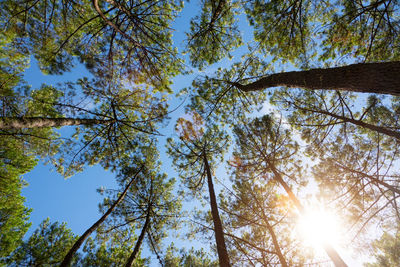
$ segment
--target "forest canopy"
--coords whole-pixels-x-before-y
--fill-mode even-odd
[[[351,266],[355,262],[369,266],[395,266],[399,265],[400,202],[400,2],[396,0],[340,1],[297,0],[283,1],[203,0],[199,1],[93,0],[3,0],[0,6],[0,266],[333,266]],[[31,207],[26,206],[22,190],[28,186],[27,178],[38,163],[44,163],[64,177],[70,179],[96,165],[112,173],[116,188],[97,187],[102,200],[99,204],[99,214],[83,233],[74,233],[65,222],[50,221],[48,213],[36,230],[29,235]],[[40,81],[41,74],[61,81],[33,86],[31,80]],[[26,74],[34,66],[41,71],[34,79]]]

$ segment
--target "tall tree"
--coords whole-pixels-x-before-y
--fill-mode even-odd
[[[177,57],[177,51],[172,46],[170,23],[176,16],[181,7],[181,1],[165,1],[153,3],[142,1],[123,2],[119,1],[66,1],[36,2],[22,0],[20,1],[3,1],[1,7],[3,16],[7,22],[4,27],[11,28],[16,28],[16,31],[37,59],[42,69],[49,73],[63,73],[76,65],[75,56],[90,69],[97,76],[104,76],[113,70],[113,66],[125,66],[119,70],[123,76],[140,83],[145,82],[167,85],[170,77],[175,75],[181,68],[181,62]]]
[[[160,173],[160,164],[155,146],[152,144],[143,148],[147,156],[143,164],[143,171],[136,177],[135,181],[129,189],[125,198],[99,229],[98,234],[106,238],[115,232],[124,231],[134,232],[137,234],[133,241],[134,245],[124,261],[124,266],[132,266],[139,256],[143,246],[146,242],[151,251],[160,259],[162,254],[161,248],[162,242],[168,235],[168,230],[178,228],[180,210],[181,206],[180,201],[180,195],[176,196],[172,192],[175,183],[175,179],[168,179],[165,174]],[[126,165],[122,168],[117,180],[122,186],[129,178],[136,169],[134,165]],[[101,206],[101,210],[107,210],[111,204],[110,198],[115,198],[116,190],[109,189],[104,192],[110,197],[105,199]],[[132,161],[132,159],[127,157],[126,162]]]
[[[219,261],[220,266],[230,266],[230,261],[225,242],[223,227],[219,213],[217,200],[212,177],[213,164],[215,164],[215,157],[223,157],[224,147],[223,140],[228,137],[216,127],[205,129],[205,123],[199,114],[192,112],[192,121],[183,118],[179,118],[176,128],[180,137],[180,143],[175,143],[171,138],[169,141],[168,153],[174,158],[174,164],[180,172],[180,176],[183,178],[185,183],[193,190],[195,194],[200,190],[205,181],[207,181],[211,214],[213,223]]]
[[[67,228],[65,223],[60,224],[58,223],[51,223],[48,218],[42,222],[32,235],[17,248],[6,260],[7,266],[51,266],[58,265],[62,260],[67,248],[78,238],[73,234],[71,230]],[[73,261],[74,262],[78,261],[78,256],[74,256]]]
[[[65,257],[64,258],[60,266],[69,266],[72,260],[74,255],[78,251],[80,247],[87,238],[102,224],[113,211],[117,206],[123,199],[127,193],[132,184],[134,183],[137,176],[141,171],[141,169],[140,169],[135,173],[133,174],[131,179],[128,183],[125,188],[121,193],[120,195],[103,215],[99,220],[98,220],[82,234],[69,250]]]
[[[275,124],[272,116],[266,115],[259,119],[257,117],[254,121],[245,123],[236,127],[235,132],[240,152],[235,155],[244,162],[245,168],[250,168],[251,172],[265,174],[264,178],[268,178],[267,173],[271,173],[271,178],[283,188],[287,195],[301,215],[305,216],[305,209],[290,187],[288,182],[284,181],[284,176],[291,179],[301,179],[301,170],[298,159],[296,159],[295,155],[298,149],[298,144],[291,140],[289,129],[281,129],[281,123]],[[347,266],[343,260],[331,244],[324,242],[322,245],[328,255],[336,266]],[[298,184],[302,180],[297,180]],[[284,169],[283,171],[279,167]]]
[[[104,238],[103,235],[99,234],[93,239],[90,237],[85,243],[83,250],[83,255],[81,256],[77,265],[82,266],[86,266],[91,267],[100,266],[102,267],[111,266],[115,267],[123,265],[134,247],[135,243],[134,233],[129,231],[122,230],[120,231],[114,231],[112,235],[107,236],[107,238]],[[139,255],[135,258],[134,266],[148,266],[148,260]]]

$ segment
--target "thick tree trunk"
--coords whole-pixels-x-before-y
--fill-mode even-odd
[[[275,166],[268,161],[268,164],[274,174],[274,179],[282,185],[289,196],[289,198],[293,201],[300,213],[300,214],[304,214],[305,213],[305,209],[304,208],[300,202],[294,194],[288,185],[283,179],[279,172],[276,170]],[[335,249],[329,244],[325,242],[324,241],[323,247],[325,251],[336,267],[347,267],[347,265],[343,260]]]
[[[309,89],[337,90],[370,93],[385,94],[400,96],[400,61],[393,62],[375,63],[366,63],[354,64],[342,67],[338,67],[322,69],[313,69],[305,71],[295,71],[272,74],[249,84],[245,85],[238,83],[230,83],[245,92],[254,91],[259,91],[268,88],[280,86]]]
[[[147,231],[149,224],[150,220],[150,216],[152,204],[152,199],[151,201],[153,189],[152,183],[151,185],[150,192],[149,201],[146,213],[146,217],[145,222],[143,226],[140,234],[136,243],[133,251],[128,259],[126,264],[125,267],[131,267],[133,262],[135,259],[139,251],[145,235]]]
[[[227,267],[231,266],[229,260],[224,238],[223,229],[219,214],[218,207],[217,203],[214,189],[212,179],[210,167],[207,158],[206,153],[203,153],[205,168],[208,184],[210,200],[211,212],[214,225],[216,242],[219,261],[220,266]]]
[[[102,217],[91,226],[90,228],[86,230],[82,236],[74,243],[73,247],[69,250],[67,254],[64,258],[62,264],[61,262],[60,267],[65,267],[70,266],[71,261],[74,254],[78,251],[80,247],[86,239],[90,236],[92,232],[96,230],[101,224],[111,213],[115,208],[123,199],[127,193],[128,190],[136,178],[139,173],[141,172],[143,167],[142,166],[139,170],[131,180],[126,187],[122,193],[118,198]]]
[[[29,128],[57,127],[79,125],[87,125],[104,124],[108,124],[114,122],[114,120],[87,119],[73,118],[56,118],[34,117],[18,117],[6,118],[2,117],[0,120],[0,130],[20,129]]]

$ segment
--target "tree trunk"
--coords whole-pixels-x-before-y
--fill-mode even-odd
[[[320,68],[303,71],[295,71],[272,74],[249,84],[245,85],[238,83],[230,83],[245,92],[254,91],[259,91],[268,88],[280,86],[309,89],[336,90],[383,94],[388,94],[400,96],[400,61],[393,62],[375,63],[366,63],[354,64],[342,67],[338,67],[322,69]]]
[[[230,265],[229,259],[225,243],[222,224],[220,218],[214,189],[212,180],[210,167],[208,162],[207,157],[205,152],[203,152],[204,161],[208,184],[212,217],[214,225],[216,242],[219,261],[220,266],[225,267],[229,267]]]
[[[69,250],[67,254],[64,258],[60,266],[61,267],[66,267],[70,265],[73,255],[78,251],[80,247],[86,239],[90,236],[92,232],[96,230],[101,224],[111,213],[120,202],[122,201],[130,187],[139,173],[140,173],[143,168],[143,165],[139,170],[134,176],[128,184],[122,193],[118,198],[102,217],[97,221],[88,229],[87,229],[81,237],[74,243],[73,247]]]
[[[11,118],[0,118],[0,130],[20,129],[29,128],[55,127],[69,126],[78,125],[85,125],[104,124],[108,124],[114,122],[114,120],[87,119],[73,118],[56,118],[34,117],[13,117]]]
[[[264,212],[264,210],[262,210],[262,215],[267,228],[269,233],[270,233],[276,252],[282,267],[288,267],[288,265],[283,255],[281,250],[276,236],[272,226],[270,225],[267,217]],[[261,208],[263,208],[262,206]]]
[[[399,140],[400,140],[400,132],[391,130],[384,127],[371,124],[363,122],[363,121],[339,115],[326,111],[320,110],[316,110],[300,107],[290,102],[288,103],[292,104],[298,109],[306,111],[311,112],[327,115],[340,120],[344,122],[352,123],[352,124],[360,126],[367,129],[381,133],[385,135],[393,137]]]
[[[268,164],[274,174],[274,179],[282,185],[289,196],[289,198],[293,201],[300,213],[300,214],[304,214],[305,213],[305,209],[304,208],[300,202],[294,194],[288,185],[283,179],[279,172],[276,170],[275,166],[268,161]],[[347,267],[347,265],[343,260],[335,249],[329,244],[325,242],[324,241],[323,246],[323,247],[325,251],[336,267]]]
[[[385,187],[389,190],[400,195],[400,189],[397,188],[383,181],[382,181],[375,177],[371,175],[353,169],[337,163],[335,165],[338,167],[351,172],[364,176],[372,181],[373,183],[381,185]]]
[[[149,225],[152,202],[151,197],[152,199],[152,193],[153,189],[152,184],[151,184],[149,201],[148,206],[146,213],[146,217],[145,222],[143,226],[140,234],[136,243],[133,251],[128,259],[126,264],[125,267],[131,267],[133,262],[135,259],[143,241],[145,234],[147,231]]]

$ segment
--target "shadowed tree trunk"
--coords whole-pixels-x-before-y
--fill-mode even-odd
[[[229,260],[224,238],[223,229],[218,210],[218,207],[212,180],[211,172],[207,157],[205,152],[203,152],[204,163],[206,172],[209,192],[212,217],[214,225],[216,242],[219,261],[220,266],[227,267],[231,266]]]
[[[74,254],[78,251],[80,247],[87,238],[98,228],[111,213],[115,208],[123,199],[127,193],[128,190],[136,178],[138,174],[142,171],[143,167],[143,165],[134,176],[128,184],[122,193],[118,198],[102,217],[97,221],[88,229],[87,229],[81,237],[77,240],[64,258],[61,264],[60,263],[60,267],[65,267],[70,266],[71,261]]]
[[[55,127],[82,125],[109,124],[115,122],[115,120],[86,119],[74,118],[56,118],[34,117],[14,117],[10,118],[0,118],[0,130],[20,129],[29,128]]]
[[[283,86],[295,88],[331,90],[337,90],[358,92],[384,94],[388,94],[400,96],[400,61],[377,63],[366,63],[354,64],[342,67],[327,68],[323,69],[320,68],[302,71],[283,72],[269,75],[249,84],[243,85],[239,83],[230,83],[244,92],[257,91],[272,87]]]

